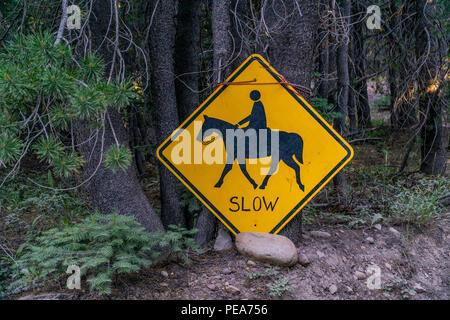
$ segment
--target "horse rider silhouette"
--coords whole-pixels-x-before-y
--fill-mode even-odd
[[[232,146],[234,150],[227,150],[227,161],[223,170],[220,178],[214,187],[219,188],[222,186],[225,177],[231,170],[236,159],[238,160],[238,164],[242,172],[255,189],[259,186],[247,172],[245,160],[240,162],[238,158],[238,144],[234,143],[231,144],[227,143],[228,136],[226,132],[237,128],[244,123],[249,122],[243,130],[248,129],[253,129],[257,131],[258,143],[258,148],[260,144],[259,137],[259,129],[264,129],[268,131],[266,135],[270,136],[266,139],[266,156],[272,156],[271,166],[262,183],[258,188],[265,189],[269,179],[277,170],[280,161],[282,161],[288,166],[294,170],[296,174],[296,181],[300,189],[304,192],[304,186],[301,181],[299,164],[303,164],[303,141],[300,135],[293,133],[277,130],[279,135],[279,145],[276,151],[278,155],[275,159],[272,151],[271,140],[272,131],[267,127],[265,111],[262,102],[260,101],[261,95],[257,89],[250,92],[250,97],[254,102],[253,107],[250,115],[243,119],[237,124],[233,124],[221,119],[210,117],[204,114],[204,121],[196,139],[204,144],[208,144],[214,141],[214,137],[210,141],[205,143],[204,139],[208,136],[204,136],[203,133],[209,132],[208,137],[214,133],[218,134],[223,140],[225,148]],[[250,141],[246,140],[244,146],[245,147],[244,154],[246,159],[253,159],[262,157],[257,151],[254,155],[249,152],[250,146]],[[228,159],[229,154],[232,159]],[[234,140],[235,136],[230,137]]]
[[[253,107],[250,115],[238,122],[238,127],[245,123],[249,122],[245,128],[252,128],[258,131],[260,129],[267,129],[267,124],[265,112],[263,104],[260,100],[261,96],[260,92],[258,90],[254,90],[250,93],[250,97],[254,102]]]

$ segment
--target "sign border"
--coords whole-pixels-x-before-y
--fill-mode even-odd
[[[294,93],[295,90],[289,85],[284,83],[280,83],[299,104],[339,143],[347,152],[346,156],[289,212],[284,217],[270,232],[272,234],[277,234],[293,217],[297,215],[306,204],[352,159],[354,153],[352,148],[308,103],[304,98]],[[221,94],[229,85],[223,84],[212,93],[207,100],[204,101],[157,149],[157,157],[190,191],[194,193],[205,206],[223,223],[236,235],[241,232],[206,198],[162,153],[167,148],[171,141],[181,134],[183,130]],[[281,77],[269,64],[264,58],[257,54],[253,54],[246,59],[228,78],[226,82],[230,83],[244,71],[252,62],[257,61],[270,73],[277,82],[281,82],[285,81]]]

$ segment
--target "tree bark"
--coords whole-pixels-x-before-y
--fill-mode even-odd
[[[198,216],[197,225],[197,232],[195,235],[195,241],[197,245],[202,246],[207,244],[212,241],[214,237],[217,220],[213,214],[206,207],[202,205],[202,209]]]
[[[94,130],[84,121],[75,121],[74,126],[74,133],[76,141],[79,146],[79,151],[86,161],[83,176],[87,179],[96,171],[85,188],[93,204],[104,214],[111,214],[116,208],[119,214],[134,216],[143,226],[148,231],[163,230],[163,226],[144,193],[142,188],[137,178],[136,169],[134,162],[126,171],[119,170],[116,174],[105,167],[101,161],[102,153],[116,143],[108,120],[106,120],[104,136],[100,131],[97,139],[88,140]],[[111,63],[113,53],[112,48],[108,46],[108,42],[102,40],[106,36],[109,20],[112,14],[109,1],[95,1],[93,8],[93,14],[88,24],[92,34],[91,43],[91,48],[98,51],[107,64]],[[123,118],[115,107],[111,106],[108,110],[108,115],[118,141],[125,146],[129,146],[129,134],[124,126]],[[103,151],[102,147],[102,135],[103,137]]]
[[[356,104],[357,98],[355,97],[359,94],[352,88],[349,89],[348,109],[349,127],[349,133],[353,133],[357,132],[357,119],[356,114],[357,114],[356,110],[357,102]]]
[[[414,41],[413,36],[408,42],[407,35],[416,27],[413,19],[407,17],[414,14],[414,3],[409,1],[404,3],[402,10],[398,13],[398,7],[395,1],[389,1],[389,14],[392,18],[389,23],[390,33],[389,31],[388,54],[390,58],[388,69],[388,75],[391,99],[390,112],[390,119],[391,125],[394,130],[405,129],[409,128],[417,123],[416,112],[416,101],[413,95],[414,89],[414,83],[411,81],[404,82],[410,75],[411,66],[405,61],[412,60],[408,57],[414,53],[414,49],[413,45]],[[401,42],[399,38],[396,34],[400,34],[406,40]]]
[[[212,7],[212,24],[213,42],[214,46],[213,51],[213,83],[219,83],[224,81],[228,75],[229,69],[229,64],[231,57],[231,46],[230,29],[231,25],[230,16],[230,10],[231,0],[213,0]],[[198,231],[195,238],[197,244],[203,246],[212,240],[214,236],[217,219],[215,217],[206,207],[203,206],[198,218],[197,225]]]
[[[368,97],[366,73],[366,52],[363,28],[365,20],[353,23],[353,52],[354,62],[353,60],[355,74],[355,89],[354,96],[358,118],[358,127],[362,129],[367,128],[371,126],[371,114]],[[359,1],[355,1],[353,13],[356,20],[361,20],[361,13],[365,14],[366,7]]]
[[[262,55],[267,57],[272,66],[289,81],[306,87],[310,87],[314,65],[313,61],[313,57],[318,31],[318,2],[310,0],[298,2],[299,1],[282,1],[271,0],[266,3],[263,14],[268,28],[269,38],[264,34],[267,50],[259,51]]]
[[[336,75],[337,73],[336,67],[337,65],[337,58],[336,45],[334,44],[329,46],[328,50],[329,62],[329,67],[328,72],[330,80],[328,82],[328,103],[333,104],[335,107],[336,103],[337,77]]]
[[[327,26],[323,26],[319,32],[319,38],[321,42],[319,49],[319,72],[321,75],[321,80],[318,86],[318,90],[317,92],[319,97],[327,99],[329,92],[329,76],[330,78],[329,69],[329,37],[328,30]],[[328,4],[328,0],[323,0],[319,2],[320,9],[318,9],[322,12],[323,16],[327,16],[329,8]]]
[[[444,174],[446,167],[446,149],[444,143],[442,106],[442,102],[439,96],[440,88],[442,81],[440,74],[440,62],[443,58],[440,53],[438,41],[430,15],[435,11],[436,4],[425,0],[416,0],[417,25],[416,38],[416,55],[419,63],[423,63],[419,73],[418,85],[419,99],[419,108],[421,111],[422,119],[425,123],[421,130],[422,145],[421,146],[421,163],[420,170],[427,174]]]
[[[318,95],[322,98],[328,99],[329,89],[329,58],[328,41],[327,41],[321,45],[319,59],[319,73],[321,74],[321,78],[322,78],[319,84],[318,91]]]
[[[349,71],[348,58],[349,48],[350,24],[351,0],[343,0],[341,9],[343,24],[343,30],[341,30],[343,35],[342,39],[338,39],[339,43],[337,50],[337,105],[336,112],[341,113],[342,117],[334,119],[333,127],[341,136],[345,131],[345,121],[348,114],[349,88]],[[347,202],[347,190],[345,175],[341,170],[333,179],[337,193],[339,198],[339,202],[345,205]]]
[[[228,76],[229,68],[229,63],[231,59],[231,47],[230,28],[231,24],[230,19],[230,10],[231,0],[213,0],[212,19],[213,45],[214,45],[213,64],[213,82],[220,83]]]
[[[348,109],[349,129],[350,134],[357,132],[357,110],[358,102],[357,104],[359,92],[355,88],[355,55],[353,43],[350,43],[353,45],[349,49],[350,53],[349,72],[350,79],[349,82]]]
[[[161,1],[153,0],[152,7],[154,12],[153,23],[150,29],[150,56],[152,68],[151,79],[151,96],[154,107],[155,128],[157,143],[160,144],[175,130],[179,123],[176,96],[174,74],[174,51],[176,30],[175,19],[175,0],[167,0]],[[158,163],[160,178],[161,206],[161,218],[164,226],[173,225],[178,225],[185,226],[185,219],[183,211],[180,206],[179,196],[177,188],[178,182],[175,176],[162,164]]]
[[[267,25],[269,37],[263,32],[261,35],[262,39],[257,39],[259,53],[266,57],[274,68],[290,82],[310,88],[312,76],[314,66],[313,57],[319,27],[318,20],[318,1],[314,0],[296,1],[285,1],[271,0],[264,3],[266,4],[262,9],[262,14]],[[299,240],[301,236],[301,232],[302,214],[300,213],[292,219],[280,233],[288,237],[295,242]]]
[[[175,82],[176,88],[176,95],[179,112],[180,122],[184,121],[199,105],[199,75],[200,67],[199,63],[200,45],[200,37],[201,1],[197,0],[184,0],[179,2],[178,6],[177,25],[175,48],[175,71],[177,78]]]
[[[199,74],[200,68],[199,64],[200,44],[200,37],[201,1],[197,0],[178,1],[177,27],[175,43],[175,69],[176,77],[175,84],[179,118],[182,123],[199,105]],[[194,224],[194,214],[185,207],[184,212],[187,228],[192,228]]]
[[[199,96],[199,76],[200,66],[199,62],[200,46],[200,37],[201,1],[196,0],[179,1],[178,13],[176,43],[175,50],[175,69],[177,77],[176,83],[176,89],[179,115],[182,122],[200,105]],[[200,246],[204,246],[213,239],[215,228],[216,220],[213,214],[202,204],[196,227],[198,231],[195,236],[195,241]],[[188,226],[192,224],[194,218],[185,212]]]

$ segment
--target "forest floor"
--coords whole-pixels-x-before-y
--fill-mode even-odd
[[[248,263],[249,259],[241,255],[234,249],[222,252],[216,252],[211,248],[201,254],[190,254],[191,264],[171,263],[147,269],[135,274],[118,277],[110,299],[191,299],[195,300],[216,299],[409,299],[450,299],[450,275],[449,220],[442,220],[437,224],[424,230],[401,228],[392,229],[384,224],[373,227],[356,230],[329,226],[320,226],[320,231],[329,232],[330,238],[315,238],[305,231],[304,236],[298,247],[298,252],[306,255],[309,261],[308,265],[298,264],[289,268],[271,266],[265,263]],[[22,293],[15,299],[102,299],[106,298],[84,290],[59,289],[60,284],[63,289],[65,283],[60,283]],[[367,268],[372,265],[378,266],[380,270],[381,289],[369,289],[367,284],[371,271],[366,274]],[[317,226],[307,225],[306,230],[317,230]],[[271,296],[277,289],[281,296]],[[288,279],[288,284],[283,287],[282,283],[284,279]]]

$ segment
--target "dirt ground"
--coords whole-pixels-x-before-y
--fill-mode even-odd
[[[259,262],[253,263],[233,249],[223,252],[214,252],[211,248],[201,254],[190,254],[192,263],[188,265],[174,262],[116,279],[112,295],[101,297],[87,291],[87,284],[82,280],[82,290],[57,289],[60,284],[22,293],[12,299],[190,299],[196,300],[215,299],[371,299],[450,299],[450,279],[449,220],[442,220],[437,224],[425,230],[414,230],[398,227],[394,229],[386,225],[357,230],[338,228],[305,226],[304,238],[298,246],[299,253],[303,253],[308,260],[289,268],[275,267]],[[368,289],[367,282],[372,273],[366,271],[369,265],[377,265],[380,269],[381,289]],[[278,278],[289,278],[289,289],[280,296],[270,296],[270,288]],[[330,236],[317,238],[311,235],[312,230],[326,231]],[[250,275],[258,273],[262,276],[252,279]],[[268,276],[268,270],[278,274]]]

